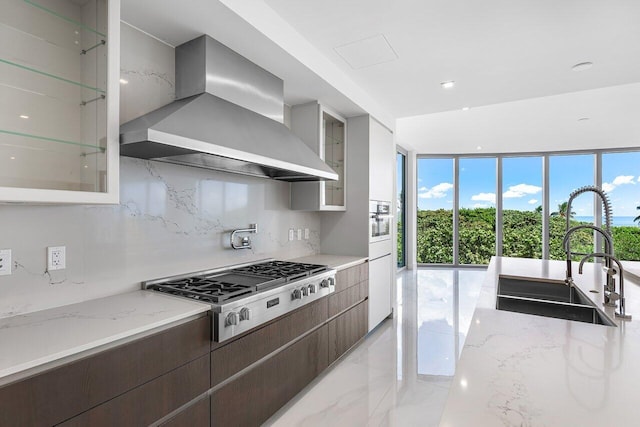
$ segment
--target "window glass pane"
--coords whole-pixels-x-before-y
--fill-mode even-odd
[[[460,206],[459,225],[459,264],[488,264],[491,256],[495,255],[495,225],[496,213],[495,206],[496,196],[495,192],[496,186],[496,158],[462,158],[459,162],[459,202]]]
[[[503,159],[503,187],[502,191],[503,203],[503,256],[542,259],[542,157],[509,157]]]
[[[452,212],[453,204],[453,159],[417,159],[417,168],[418,207],[417,216],[417,263],[453,263],[453,216]]]
[[[405,187],[406,179],[405,181],[406,171],[405,173],[406,157],[401,153],[397,153],[397,178],[396,176],[397,198],[397,266],[402,267],[406,265],[405,254],[406,250],[405,239]]]
[[[571,212],[567,212],[567,203],[570,193],[580,187],[594,185],[594,155],[588,154],[586,155],[564,155],[550,156],[549,165],[550,204],[549,208],[551,213],[550,224],[550,259],[565,259],[566,255],[562,247],[562,242],[566,229],[566,217],[570,216],[570,227],[582,224],[593,224],[594,196],[592,192],[584,193],[576,197],[572,203]],[[593,253],[593,231],[587,230],[580,230],[572,235],[571,242],[571,252],[586,253]],[[580,260],[581,256],[575,256],[573,260]]]
[[[602,177],[603,181],[602,188],[609,196],[612,208],[612,232],[615,255],[624,260],[640,260],[640,152],[617,153],[602,154]],[[602,223],[604,227],[605,221],[603,216]]]

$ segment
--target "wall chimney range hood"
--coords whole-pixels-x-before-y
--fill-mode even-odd
[[[282,124],[284,104],[283,83],[280,79],[205,34],[176,48],[176,101],[122,125],[120,129],[120,155],[287,181],[306,181],[337,180],[338,176],[314,151]]]

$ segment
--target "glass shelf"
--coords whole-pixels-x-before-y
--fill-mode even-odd
[[[106,94],[106,92],[99,88],[90,86],[85,84],[52,74],[33,68],[13,62],[0,58],[0,63],[2,63],[28,71],[35,73],[61,81],[66,83],[71,84],[103,94]]]
[[[28,0],[21,0],[25,3],[46,13],[51,16],[66,22],[79,29],[85,30],[100,36],[106,40],[107,35],[92,28],[83,23],[59,13],[56,11],[48,8],[34,1]]]
[[[19,137],[35,139],[43,141],[65,144],[81,147],[90,148],[90,149],[103,151],[106,149],[98,145],[89,144],[80,142],[58,139],[44,136],[36,135],[32,135],[24,133],[1,129],[0,130],[0,134],[10,135]],[[0,136],[0,145],[3,145],[2,139]]]

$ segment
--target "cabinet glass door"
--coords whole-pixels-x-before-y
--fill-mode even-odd
[[[324,182],[324,206],[345,206],[345,127],[344,122],[323,111],[324,155],[324,161],[338,174],[339,178],[337,181],[328,181]]]
[[[0,97],[3,101],[0,107],[0,187],[8,187],[95,192],[105,192],[107,173],[107,98],[107,0],[3,0],[0,9]]]

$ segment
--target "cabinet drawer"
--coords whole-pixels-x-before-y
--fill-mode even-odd
[[[27,379],[0,388],[0,425],[39,426],[59,423],[130,390],[209,352],[211,332],[211,317],[204,316],[170,329],[133,341],[59,367]]]
[[[274,351],[327,320],[327,298],[323,298],[298,309],[294,312],[274,321],[261,329],[252,332],[212,352],[211,382],[212,387],[263,357]]]
[[[366,300],[332,320],[328,324],[329,344],[328,342],[329,360],[330,365],[362,338],[368,331],[368,300]]]
[[[194,427],[210,427],[210,398],[207,396],[187,408],[172,418],[160,425],[160,427],[181,427],[185,426]]]
[[[266,420],[300,391],[328,366],[327,357],[327,324],[320,328],[289,347],[213,393],[212,398],[212,423],[218,426],[258,426]]]
[[[209,355],[205,355],[154,380],[117,397],[59,425],[63,427],[77,427],[81,426],[102,427],[118,426],[123,427],[145,426],[159,419],[208,390],[209,386]]]
[[[335,292],[339,292],[344,290],[361,282],[368,279],[369,273],[368,262],[352,267],[338,271],[336,275],[336,279]]]
[[[368,281],[363,281],[343,291],[331,294],[328,297],[328,303],[329,319],[366,298],[368,293]]]

